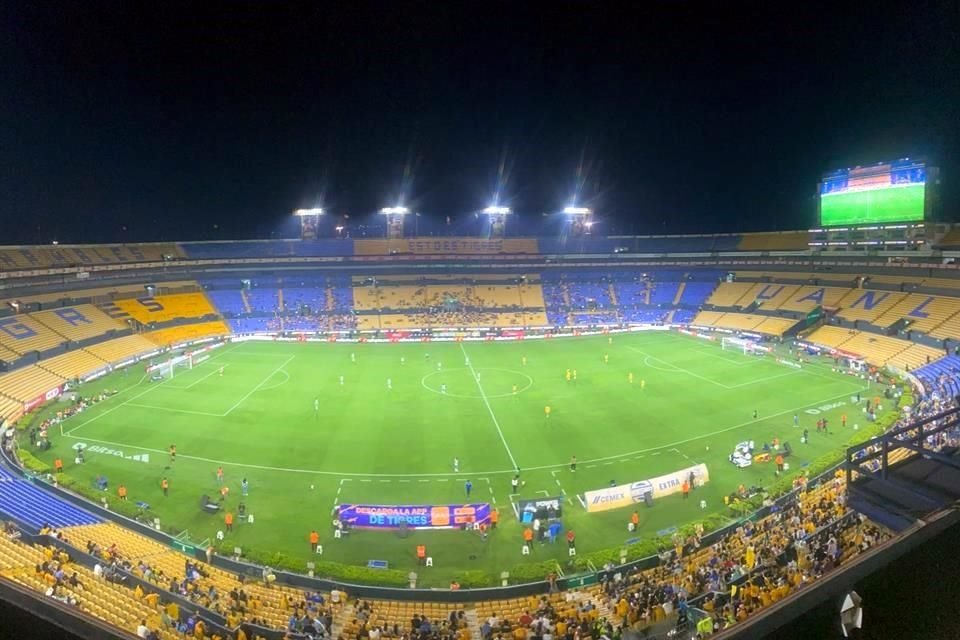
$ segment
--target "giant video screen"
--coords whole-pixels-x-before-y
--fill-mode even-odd
[[[832,172],[824,176],[820,189],[820,225],[824,227],[923,221],[925,217],[926,189],[926,168],[922,163],[906,160]]]

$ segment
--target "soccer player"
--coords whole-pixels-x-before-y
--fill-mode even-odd
[[[608,345],[612,345],[613,339],[613,337],[612,336],[608,336]]]
[[[753,412],[753,418],[754,420],[758,419],[758,410],[755,409]]]
[[[517,494],[520,484],[520,478],[518,473],[511,480],[511,494]]]
[[[216,473],[217,479],[219,485],[222,485],[224,480],[224,474],[222,466],[218,466]]]
[[[386,382],[387,390],[392,390],[392,380],[391,378],[387,378]]]
[[[164,496],[166,497],[168,494],[169,487],[169,483],[166,477],[163,477],[161,483],[161,488]]]
[[[401,366],[405,365],[405,357],[401,356],[400,361]]]
[[[242,496],[248,496],[249,486],[247,478],[243,478],[241,482],[241,490]]]
[[[438,361],[436,367],[437,371],[441,371],[442,369],[442,362]]]
[[[453,460],[453,471],[456,473],[460,472],[459,471],[459,461],[458,457],[454,457]]]
[[[545,419],[549,419],[551,415],[552,410],[550,406],[548,405],[544,407],[544,409]]]
[[[576,383],[577,379],[577,371],[575,368],[572,373],[572,378],[574,383]]]
[[[319,409],[319,399],[317,398],[315,398],[314,403],[314,410],[315,414],[318,413]]]
[[[341,375],[339,377],[339,384],[340,386],[344,386],[344,377],[345,376]]]
[[[605,364],[608,364],[609,362],[609,356],[608,354],[604,354],[603,359]]]
[[[631,384],[632,384],[634,380],[634,376],[632,372],[628,373],[628,383]]]
[[[224,368],[222,365],[219,370],[219,376],[221,377],[223,376]]]
[[[565,374],[565,378],[568,383],[572,380],[572,373],[570,369],[567,369]]]
[[[794,414],[793,419],[793,423],[795,427],[798,426],[798,415],[796,414]]]
[[[521,365],[525,367],[527,363],[527,359],[524,355],[521,359]]]
[[[575,473],[577,464],[577,459],[575,455],[573,455],[570,460],[570,471]]]
[[[464,367],[470,367],[470,362],[469,357],[465,357]]]
[[[424,356],[425,361],[429,361],[430,360],[430,356],[429,352],[426,352]]]
[[[512,394],[515,395],[518,393],[518,386],[517,384],[513,384],[512,387]]]
[[[445,383],[443,383],[440,388],[441,392],[441,394],[446,394],[447,392],[447,387]]]
[[[169,448],[170,462],[171,464],[175,463],[176,457],[176,446],[175,444],[171,444]]]
[[[473,486],[470,480],[466,480],[464,487],[466,493],[466,497],[469,498],[472,490]]]
[[[645,386],[645,379],[641,379],[640,384],[640,386],[641,390],[644,390]]]
[[[351,363],[355,363],[356,362],[356,358],[355,353],[352,352],[350,355]]]

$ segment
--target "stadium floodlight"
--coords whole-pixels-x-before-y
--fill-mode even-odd
[[[489,215],[503,215],[510,214],[512,210],[508,207],[495,205],[490,205],[482,210],[482,213]]]
[[[324,215],[324,209],[317,207],[312,208],[301,208],[294,210],[293,215],[298,217]]]
[[[395,206],[393,207],[385,207],[380,210],[380,213],[386,215],[405,215],[409,213],[409,208],[402,206]]]
[[[588,215],[592,213],[592,210],[586,207],[572,206],[568,206],[563,209],[563,214],[574,215]]]

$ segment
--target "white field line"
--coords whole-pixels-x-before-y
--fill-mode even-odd
[[[220,413],[214,413],[181,409],[174,407],[167,407],[152,405],[138,403],[128,402],[127,406],[178,413],[214,417],[224,417],[224,414]]]
[[[421,478],[424,483],[428,477],[442,479],[462,476],[454,473],[422,473],[418,474],[400,473],[365,473],[280,467],[236,462],[189,455],[178,451],[178,458],[192,460],[209,464],[270,471],[342,477],[349,476],[356,478]],[[645,448],[614,455],[579,461],[586,469],[594,468],[599,464],[607,461],[630,457],[637,457],[677,447],[681,445],[737,430],[769,419],[796,413],[806,408],[816,406],[850,396],[850,392],[781,411],[756,420],[751,420],[730,426],[710,433],[702,434],[682,440],[654,447]],[[75,436],[68,432],[63,435],[70,438],[119,448],[123,448],[166,455],[168,451],[140,446],[140,445]],[[569,462],[525,468],[525,472],[568,468]],[[516,474],[516,469],[479,471],[486,476],[497,475]],[[861,391],[866,391],[869,387],[861,387]]]
[[[82,427],[83,427],[93,422],[119,408],[166,384],[172,378],[168,378],[163,381],[149,387],[144,391],[123,402],[109,408],[90,419],[76,426],[64,433],[67,437]],[[224,348],[209,358],[206,363],[226,353],[230,353],[236,347],[232,345]],[[120,391],[117,395],[119,395],[136,388],[149,378],[146,374],[135,385],[126,388]]]
[[[489,402],[486,394],[475,371],[467,353],[461,341],[460,348],[473,378],[477,386],[482,399],[488,411],[514,469],[519,468],[515,458],[507,442],[503,432]]]
[[[262,387],[275,375],[294,359],[297,356],[289,356],[282,364],[275,369],[262,380],[250,391],[246,394],[220,417],[226,417],[236,409],[252,395]]]
[[[701,375],[678,366],[670,362],[643,352],[643,351],[631,346],[630,349],[639,353],[649,359],[657,361],[672,368],[673,371],[683,373],[696,378],[725,389],[730,390],[741,388],[781,378],[799,374],[803,370],[794,370],[781,374],[773,376],[765,376],[762,378],[734,385],[728,385],[705,377]]]
[[[195,381],[189,384],[185,387],[182,388],[186,390],[190,389],[194,386],[205,380],[211,376],[219,372],[220,369],[214,369],[214,370]],[[226,363],[221,369],[225,369],[230,365]]]

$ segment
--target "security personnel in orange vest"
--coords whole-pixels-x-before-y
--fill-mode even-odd
[[[781,473],[784,469],[784,458],[782,454],[778,454],[775,460],[777,467],[777,471]]]
[[[63,463],[62,459],[58,457],[57,459],[56,457],[54,464],[56,473],[61,473],[63,470]]]
[[[163,493],[165,497],[168,495],[169,485],[168,479],[164,477],[161,482],[161,486]]]
[[[639,515],[637,511],[634,511],[631,516],[631,522],[635,530],[638,527],[639,523]]]
[[[524,542],[526,547],[531,547],[534,536],[533,530],[529,526],[523,530],[523,536]]]
[[[124,484],[120,484],[118,488],[118,496],[120,500],[126,501],[127,497],[127,489]]]
[[[312,530],[309,535],[309,540],[311,547],[311,552],[316,552],[319,541],[319,535],[316,530]]]
[[[426,563],[426,550],[425,545],[417,545],[416,551],[418,563],[422,565]]]
[[[225,525],[227,532],[232,531],[233,521],[233,513],[228,511],[225,515]]]
[[[490,518],[490,523],[491,529],[496,529],[499,517],[499,511],[496,507],[491,511]]]

